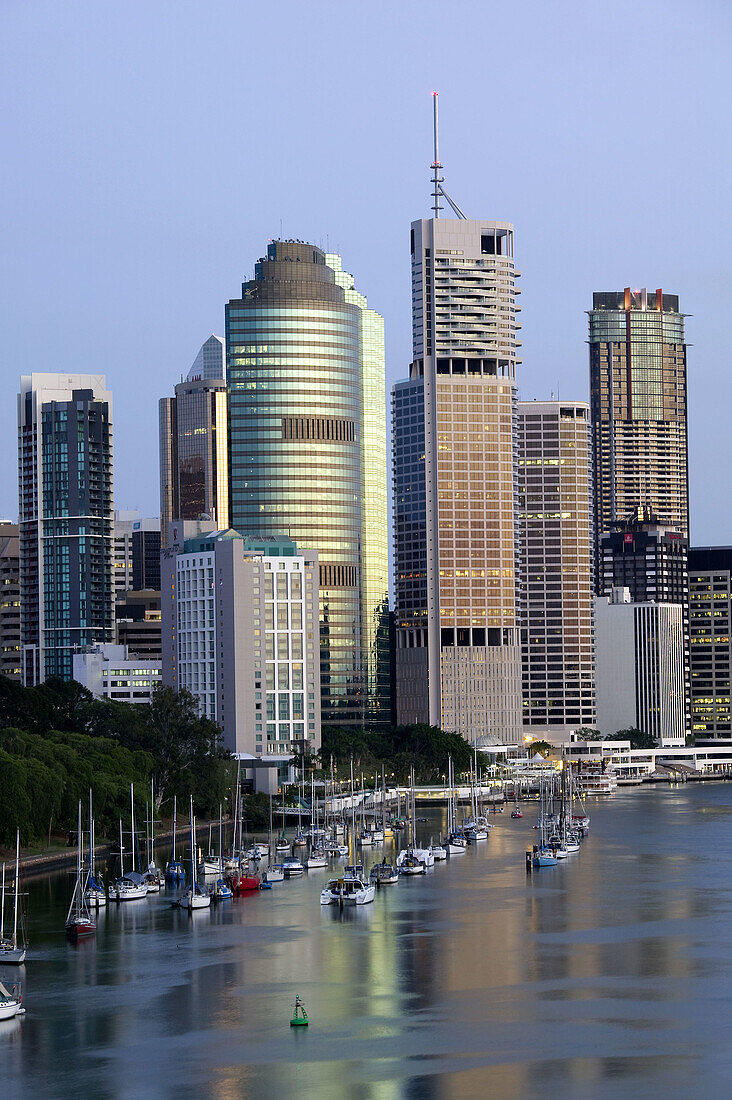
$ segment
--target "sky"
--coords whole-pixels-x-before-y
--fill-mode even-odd
[[[17,517],[16,397],[20,374],[39,372],[104,373],[114,396],[115,505],[159,513],[157,403],[187,371],[206,336],[224,333],[224,302],[237,295],[272,236],[304,238],[342,253],[344,266],[387,323],[387,385],[407,375],[411,349],[409,225],[429,215],[433,88],[440,92],[440,153],[447,189],[469,217],[514,222],[521,281],[523,363],[518,372],[521,397],[588,399],[587,311],[594,291],[647,286],[678,294],[687,319],[692,543],[732,544],[729,456],[732,270],[730,99],[732,7],[726,0],[576,0],[343,2],[339,0],[207,1],[0,0],[0,342],[2,393],[0,404],[0,516]]]

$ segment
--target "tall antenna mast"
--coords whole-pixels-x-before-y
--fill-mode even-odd
[[[466,215],[452,199],[443,187],[444,179],[439,173],[443,166],[439,160],[438,129],[438,92],[433,90],[433,121],[434,143],[434,159],[432,164],[433,174],[432,178],[433,192],[433,203],[432,208],[435,219],[439,218],[442,207],[440,203],[440,196],[444,197],[458,219],[466,221]]]
[[[433,187],[433,204],[432,208],[435,218],[439,218],[441,207],[440,201],[441,185],[444,179],[439,174],[442,167],[439,161],[438,110],[438,91],[432,91],[433,103],[433,125],[434,147],[434,157],[432,165],[433,173],[432,181]]]

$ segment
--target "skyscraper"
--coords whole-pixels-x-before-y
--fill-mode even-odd
[[[686,352],[684,340],[684,315],[679,312],[678,297],[656,290],[655,294],[627,289],[621,292],[594,293],[589,322],[591,407],[594,433],[596,527],[598,540],[615,523],[642,507],[650,509],[663,524],[689,537]]]
[[[457,731],[470,740],[513,742],[522,739],[521,660],[515,571],[516,531],[515,425],[518,314],[513,225],[503,222],[439,218],[439,195],[435,195],[435,219],[414,221],[411,231],[413,327],[413,356],[409,381],[397,384],[393,391],[397,716],[399,722],[427,721]]]
[[[170,523],[174,519],[194,519],[204,514],[210,516],[222,528],[228,526],[228,469],[226,391],[223,361],[223,343],[219,337],[211,336],[204,342],[185,380],[176,386],[174,398],[161,398],[159,408],[161,531],[164,539]]]
[[[18,405],[19,443],[19,531],[21,586],[21,634],[23,681],[30,686],[52,676],[72,678],[72,654],[76,648],[114,642],[112,398],[103,375],[34,374],[22,377]]]
[[[0,521],[0,606],[0,674],[19,681],[21,674],[20,617],[20,585],[18,525]]]
[[[588,406],[585,402],[523,401],[518,402],[518,462],[520,557],[522,565],[523,687],[524,724],[527,734],[563,742],[578,727],[593,727],[595,720],[594,679],[593,584],[594,530],[592,520],[591,432]]]
[[[690,600],[691,731],[698,741],[718,738],[729,739],[732,734],[730,711],[730,684],[732,673],[732,547],[691,547],[688,557]]]
[[[287,537],[318,552],[320,580],[320,658],[323,723],[378,727],[389,722],[388,571],[384,349],[383,319],[367,306],[366,299],[354,289],[353,277],[342,271],[340,258],[298,241],[274,241],[256,265],[254,279],[242,285],[242,298],[229,301],[226,311],[229,401],[230,524],[251,536]]]

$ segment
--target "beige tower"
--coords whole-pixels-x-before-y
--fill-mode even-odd
[[[518,403],[518,466],[520,557],[522,565],[521,614],[523,629],[524,734],[559,743],[577,728],[595,726],[593,595],[593,547],[590,409],[585,402],[527,401]]]
[[[482,743],[514,743],[522,737],[521,658],[515,572],[516,524],[515,447],[517,324],[513,228],[509,223],[437,218],[412,223],[413,360],[409,380],[394,387],[394,500],[397,643],[397,721],[428,721]]]

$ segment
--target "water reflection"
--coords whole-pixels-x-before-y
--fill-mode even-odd
[[[96,940],[68,943],[62,931],[71,886],[65,872],[30,883],[31,950],[23,979],[27,1017],[0,1025],[3,1095],[106,1095],[99,1082],[114,1082],[110,1095],[133,1097],[191,1093],[254,1100],[290,1095],[338,1100],[460,1100],[473,1096],[543,1097],[556,1090],[564,1099],[728,1094],[725,1027],[730,1011],[732,864],[726,834],[732,787],[688,785],[679,789],[630,790],[591,805],[592,834],[579,853],[556,867],[527,877],[522,853],[533,840],[533,806],[520,822],[499,815],[487,842],[421,876],[381,890],[373,906],[319,906],[320,889],[333,872],[328,868],[192,915],[170,907],[176,891],[100,909]],[[308,1030],[288,1028],[294,993],[302,995],[311,1020]],[[425,840],[442,829],[439,810],[423,826]],[[154,1076],[129,1079],[129,1066],[155,1066]],[[380,848],[364,855],[366,869],[383,857]]]

